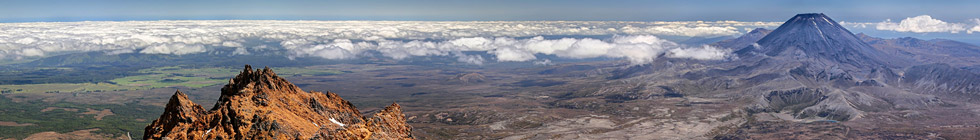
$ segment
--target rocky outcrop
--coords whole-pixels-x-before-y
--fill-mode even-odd
[[[414,139],[411,133],[411,127],[405,123],[405,119],[399,105],[394,103],[378,113],[369,118],[363,117],[357,109],[349,102],[330,92],[324,93],[312,91],[306,92],[277,75],[269,68],[253,71],[249,65],[244,70],[223,87],[219,100],[210,110],[206,111],[200,106],[189,100],[186,95],[179,91],[170,100],[163,115],[145,128],[144,139]]]
[[[487,81],[487,77],[481,74],[477,73],[467,73],[465,74],[460,74],[451,79],[451,81],[457,82],[468,83],[479,83]]]
[[[804,108],[812,106],[828,98],[822,91],[815,89],[802,88],[786,91],[773,91],[764,97],[766,101],[768,101],[770,108],[768,108],[769,111],[776,112],[789,111],[793,113],[797,113],[801,112]]]
[[[861,100],[855,99],[848,99],[853,97],[845,97],[847,93],[835,92],[831,92],[826,89],[802,88],[797,89],[773,91],[762,96],[758,105],[749,107],[747,111],[752,113],[769,112],[791,114],[797,119],[826,119],[840,121],[845,121],[853,119],[861,115],[861,111],[856,108],[851,102]]]
[[[187,96],[187,95],[178,90],[170,99],[165,109],[166,110],[161,116],[161,117],[153,122],[153,130],[151,127],[147,127],[144,139],[155,138],[160,138],[167,134],[172,134],[171,137],[176,138],[187,138],[194,133],[188,133],[174,132],[177,131],[181,131],[177,128],[184,128],[205,127],[200,123],[194,123],[202,120],[205,115],[204,109],[199,105],[192,102]]]

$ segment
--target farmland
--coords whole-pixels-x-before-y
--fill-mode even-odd
[[[225,67],[210,67],[198,68],[187,66],[169,66],[167,67],[159,67],[137,70],[137,75],[127,76],[106,81],[87,83],[62,83],[40,84],[4,85],[0,85],[0,93],[8,94],[9,93],[82,93],[95,92],[118,91],[145,90],[150,89],[172,87],[178,87],[199,88],[209,86],[224,84],[229,79],[239,72],[239,68]],[[336,70],[324,69],[316,69],[300,67],[284,67],[275,69],[275,72],[285,77],[296,76],[320,76],[342,74],[346,72]]]

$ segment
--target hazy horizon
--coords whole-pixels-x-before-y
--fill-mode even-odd
[[[175,19],[277,19],[281,20],[296,19],[327,20],[421,20],[466,21],[472,20],[487,21],[502,20],[507,21],[524,20],[649,21],[690,21],[703,20],[707,21],[726,20],[749,21],[783,21],[787,15],[778,14],[815,13],[825,13],[840,21],[877,22],[886,19],[897,19],[920,15],[931,15],[939,19],[957,22],[980,17],[972,13],[980,13],[980,9],[972,8],[980,6],[979,2],[962,0],[950,1],[916,1],[912,0],[890,1],[881,0],[861,1],[832,0],[828,1],[781,1],[761,0],[739,1],[645,1],[633,0],[611,1],[586,1],[582,0],[562,1],[456,1],[445,0],[423,1],[397,1],[393,0],[371,1],[324,1],[292,0],[271,2],[267,1],[159,1],[122,1],[118,0],[100,1],[37,0],[39,1],[7,1],[0,5],[0,22],[23,21],[142,20]]]

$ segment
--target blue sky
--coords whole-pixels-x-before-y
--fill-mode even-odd
[[[980,1],[960,0],[927,1],[923,0],[786,0],[782,1],[768,0],[680,0],[670,1],[648,0],[430,0],[413,1],[409,0],[369,0],[347,1],[317,0],[287,0],[265,1],[242,0],[24,0],[0,0],[0,22],[119,21],[144,20],[226,20],[233,19],[256,20],[389,20],[412,21],[525,21],[569,20],[578,21],[715,21],[721,20],[781,22],[799,13],[824,13],[837,21],[875,23],[887,20],[898,23],[906,18],[927,15],[934,19],[964,26],[957,34],[943,31],[915,32],[861,28],[847,27],[856,33],[863,32],[874,36],[890,38],[910,36],[925,39],[944,38],[980,44],[979,34],[965,33],[971,28],[980,24]],[[915,27],[927,28],[952,25],[924,25]]]
[[[566,0],[485,0],[481,1],[435,0],[412,1],[402,0],[323,1],[297,0],[262,1],[194,0],[174,0],[160,1],[138,0],[9,0],[0,2],[0,22],[69,21],[102,20],[150,20],[173,19],[272,19],[291,20],[295,19],[312,20],[624,20],[628,21],[725,20],[752,21],[782,21],[797,13],[820,12],[825,13],[839,21],[878,22],[887,19],[898,19],[920,15],[930,15],[936,18],[951,21],[963,21],[980,16],[980,2],[963,0],[934,1],[912,0],[863,0],[859,1],[847,0],[804,0],[782,1],[756,0],[728,0],[716,1],[694,0],[668,1],[632,0],[612,1]]]

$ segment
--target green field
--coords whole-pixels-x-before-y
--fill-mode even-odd
[[[95,133],[110,134],[114,137],[124,136],[127,132],[137,137],[142,135],[145,126],[162,113],[164,107],[143,105],[135,103],[117,104],[93,105],[77,104],[64,102],[54,103],[49,103],[37,100],[33,101],[15,102],[4,96],[0,96],[0,121],[14,122],[31,125],[27,126],[0,126],[0,137],[7,138],[24,138],[32,134],[41,132],[50,131],[62,133],[86,129],[97,128],[101,129]],[[96,119],[96,114],[86,114],[88,109],[99,110],[110,110],[115,114],[102,117],[101,120]],[[47,108],[62,108],[56,109],[44,110]]]
[[[129,76],[118,78],[103,82],[93,83],[68,83],[46,84],[3,85],[0,85],[0,93],[67,93],[90,92],[141,90],[170,87],[180,87],[199,88],[209,86],[225,84],[231,78],[239,73],[242,69],[236,68],[219,67],[199,68],[195,68],[176,66],[170,67],[161,67],[138,70],[139,75]],[[335,70],[315,69],[296,67],[284,67],[273,69],[277,74],[284,77],[297,76],[319,76],[341,74],[345,72]]]

